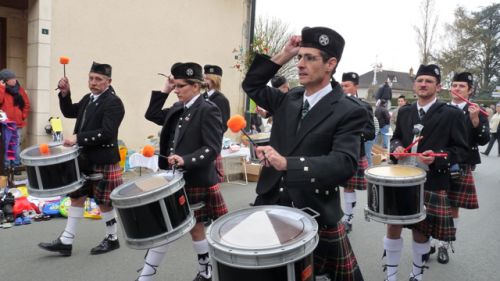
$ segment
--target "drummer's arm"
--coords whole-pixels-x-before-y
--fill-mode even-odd
[[[429,167],[433,170],[449,171],[451,164],[457,163],[466,163],[468,155],[469,147],[467,139],[467,133],[465,122],[465,115],[459,110],[454,110],[450,112],[448,117],[451,120],[448,133],[449,135],[449,139],[448,146],[443,149],[437,149],[433,152],[440,153],[446,153],[449,155],[446,157],[436,157],[434,163]]]
[[[166,93],[159,91],[152,91],[150,102],[146,111],[145,116],[146,119],[157,124],[157,125],[163,126],[165,119],[168,112],[168,108],[166,109],[162,109],[168,97],[170,92]]]
[[[80,102],[78,103],[73,104],[72,101],[71,97],[71,93],[69,92],[65,95],[63,95],[61,91],[58,95],[59,97],[59,103],[61,111],[64,117],[69,118],[77,118],[80,105],[84,99],[80,100]]]

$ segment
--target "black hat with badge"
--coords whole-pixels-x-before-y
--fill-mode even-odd
[[[425,65],[421,64],[416,74],[415,78],[422,75],[426,75],[435,77],[437,79],[437,83],[439,84],[441,80],[441,72],[439,66],[438,66],[434,64]]]
[[[302,39],[301,46],[315,48],[325,52],[331,56],[337,58],[337,61],[340,61],[343,52],[345,41],[341,35],[335,31],[329,28],[323,27],[304,27],[302,30]]]
[[[91,67],[90,72],[101,74],[111,78],[112,71],[112,67],[108,64],[102,64],[95,62],[94,61]]]
[[[346,72],[348,73],[343,73],[342,78],[342,82],[350,81],[357,85],[359,84],[359,75],[357,73],[353,72]]]
[[[222,76],[223,72],[222,68],[216,65],[208,65],[208,64],[204,66],[204,73],[207,74],[211,74],[215,75]]]
[[[462,73],[455,74],[452,81],[455,82],[467,82],[469,86],[472,86],[473,82],[473,75],[469,72],[460,72]]]
[[[203,81],[203,76],[202,67],[198,64],[193,62],[189,62],[187,63],[176,63],[172,66],[171,70],[171,74],[173,75],[175,79],[186,79]]]

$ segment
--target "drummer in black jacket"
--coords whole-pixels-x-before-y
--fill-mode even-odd
[[[228,99],[220,92],[221,88],[221,80],[223,72],[221,67],[214,65],[204,65],[204,80],[206,84],[207,90],[203,95],[204,98],[214,103],[219,109],[221,114],[222,122],[222,131],[224,135],[227,129],[227,122],[229,118],[230,114],[230,105]],[[217,156],[215,164],[220,183],[224,181],[224,173],[221,154],[219,153]]]
[[[436,99],[441,88],[440,79],[441,79],[440,70],[437,65],[429,65],[421,65],[416,75],[414,83],[414,90],[418,98],[416,103],[404,106],[399,111],[395,130],[391,143],[391,151],[401,154],[413,141],[417,133],[423,137],[417,144],[415,151],[422,154],[416,158],[416,164],[428,172],[424,188],[424,202],[427,211],[425,220],[418,223],[406,226],[412,229],[413,239],[413,267],[410,276],[410,281],[422,280],[425,263],[425,256],[430,250],[430,236],[445,241],[455,241],[455,231],[451,214],[451,209],[447,197],[447,191],[449,187],[450,167],[452,163],[462,163],[467,154],[467,138],[465,134],[465,119],[462,111]],[[386,256],[386,263],[385,267],[388,281],[396,280],[398,267],[404,242],[401,237],[402,225],[388,225],[387,234],[384,238],[384,248]],[[399,156],[394,158],[400,163],[413,159],[408,157]],[[429,155],[433,153],[447,153],[447,157],[436,157]]]
[[[459,94],[463,99],[469,99],[473,92],[473,77],[471,73],[467,72],[463,72],[455,75],[452,82],[451,91],[456,94],[452,94],[452,100],[450,104],[462,110],[466,119],[466,132],[468,139],[468,145],[469,149],[465,161],[459,164],[457,163],[451,166],[452,174],[450,189],[448,192],[453,217],[454,227],[458,229],[459,213],[459,208],[471,209],[475,209],[479,208],[477,193],[472,172],[477,164],[481,163],[478,145],[484,145],[488,143],[490,138],[488,118],[480,113],[479,104],[470,105],[455,95]],[[449,262],[449,255],[448,250],[451,245],[445,241],[440,241],[438,248],[438,262],[445,264]],[[431,248],[431,253],[435,252],[435,248]]]
[[[365,108],[369,117],[361,135],[360,152],[360,156],[357,170],[354,176],[349,179],[346,183],[342,184],[344,188],[344,216],[342,220],[348,234],[352,229],[352,222],[354,217],[353,210],[356,205],[356,195],[355,190],[366,190],[368,184],[364,176],[365,171],[368,167],[367,153],[371,153],[371,151],[365,151],[365,142],[375,139],[375,132],[374,117],[372,107],[370,104],[359,99],[357,95],[357,91],[359,82],[359,75],[354,72],[350,72],[342,74],[342,83],[341,83],[344,94],[359,103]]]
[[[150,103],[145,115],[146,119],[162,126],[160,137],[160,155],[168,156],[168,160],[159,156],[159,168],[168,169],[174,166],[184,170],[185,189],[188,196],[188,200],[191,205],[203,202],[206,206],[194,212],[196,219],[196,224],[190,232],[194,248],[198,256],[199,269],[195,281],[211,280],[212,267],[209,262],[208,250],[208,243],[205,237],[204,222],[214,220],[228,212],[221,194],[214,162],[222,147],[222,127],[220,111],[215,104],[206,100],[201,96],[200,92],[203,81],[201,66],[195,63],[175,63],[170,70],[173,77],[168,78],[162,91],[152,91]],[[167,245],[149,249],[139,281],[148,280],[156,273],[156,269],[161,263],[166,253]],[[163,105],[172,91],[176,94],[179,100],[170,107],[163,109]]]
[[[309,207],[319,212],[320,216],[316,218],[320,226],[319,233],[320,241],[314,252],[315,275],[327,275],[334,280],[359,281],[363,278],[343,225],[340,221],[343,215],[340,203],[339,185],[352,177],[357,168],[362,130],[368,119],[367,111],[357,102],[348,98],[343,94],[339,83],[331,80],[343,52],[344,40],[336,31],[323,27],[315,27],[302,29],[302,36],[292,36],[285,45],[282,51],[271,58],[257,54],[242,84],[243,89],[258,105],[272,114],[274,119],[269,146],[261,146],[256,149],[258,158],[266,164],[263,168],[257,186],[257,197],[254,205],[281,205],[299,208]],[[299,81],[304,87],[295,88],[284,94],[277,89],[265,86],[278,71],[280,67],[295,57],[299,76]]]
[[[99,245],[91,249],[91,254],[101,254],[119,248],[117,233],[116,214],[111,204],[110,195],[113,189],[122,184],[122,171],[119,164],[120,159],[118,142],[117,140],[119,127],[124,117],[125,110],[122,102],[115,92],[111,85],[111,80],[112,67],[107,64],[101,64],[94,62],[90,70],[88,84],[91,93],[87,94],[78,103],[72,103],[69,81],[67,77],[61,78],[58,83],[60,108],[64,116],[68,118],[76,118],[76,124],[72,135],[64,139],[64,145],[69,146],[78,145],[81,150],[79,158],[79,166],[81,171],[88,176],[92,174],[102,174],[103,179],[99,181],[87,180],[80,189],[70,194],[71,200],[66,227],[60,237],[49,243],[40,243],[39,247],[46,250],[60,253],[66,256],[71,256],[72,244],[76,234],[76,226],[78,222],[84,216],[84,204],[87,197],[93,197],[101,210],[101,214],[106,225],[106,237]]]

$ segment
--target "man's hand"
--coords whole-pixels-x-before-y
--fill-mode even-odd
[[[405,148],[401,146],[399,146],[395,148],[394,153],[405,153]],[[409,156],[398,155],[393,156],[398,160],[408,157]]]
[[[66,146],[72,146],[76,144],[77,144],[77,135],[75,134],[71,136],[64,139],[63,141],[63,145]]]
[[[168,157],[168,163],[171,165],[175,165],[179,167],[180,167],[184,165],[184,161],[182,157],[176,154],[175,154]]]
[[[166,80],[163,89],[161,91],[162,93],[169,94],[175,87],[174,80],[172,76],[173,75],[169,75]]]
[[[256,148],[256,155],[260,161],[264,163],[264,165],[268,167],[271,166],[275,168],[275,169],[279,171],[283,171],[287,170],[287,159],[278,153],[273,147],[269,146],[260,146]]]
[[[58,83],[58,89],[60,90],[61,94],[63,97],[67,96],[70,91],[70,86],[69,81],[67,77],[64,77],[60,79]]]
[[[480,121],[479,117],[480,109],[478,105],[474,103],[475,104],[470,104],[468,108],[469,114],[469,116],[474,128],[477,128],[479,125]]]
[[[258,106],[257,106],[255,110],[256,113],[263,118],[267,118],[267,111],[264,109]]]
[[[272,61],[279,65],[283,65],[285,64],[292,59],[298,54],[300,48],[300,44],[302,39],[300,35],[292,35],[286,43],[282,50],[279,53],[272,57]]]
[[[417,159],[422,163],[428,165],[432,164],[434,162],[435,158],[434,156],[427,156],[430,154],[435,153],[431,150],[429,150],[422,152],[422,153]]]

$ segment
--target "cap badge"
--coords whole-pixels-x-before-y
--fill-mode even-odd
[[[193,69],[189,68],[186,70],[186,75],[191,76],[193,76],[194,72]]]
[[[319,37],[319,41],[318,39],[320,45],[325,46],[327,46],[329,43],[329,37],[327,35],[323,34]]]
[[[469,81],[472,81],[472,76],[471,75],[467,75],[469,76],[467,77]]]
[[[438,68],[434,68],[434,71],[436,75],[440,75],[440,73]]]

